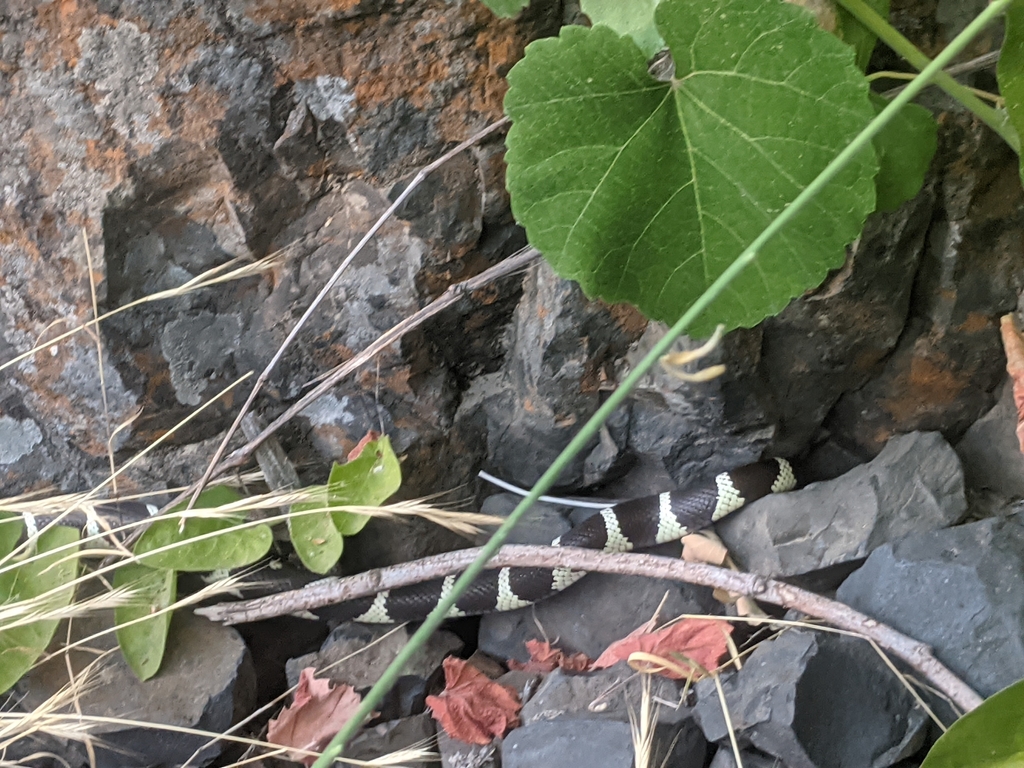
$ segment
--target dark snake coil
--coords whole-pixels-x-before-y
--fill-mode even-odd
[[[790,490],[797,484],[791,465],[783,459],[770,459],[719,474],[712,483],[680,492],[669,492],[624,502],[604,509],[553,541],[552,545],[602,550],[606,552],[626,552],[676,540],[707,527],[724,516],[766,495]],[[456,617],[516,609],[547,598],[576,582],[586,574],[566,568],[504,567],[483,572],[457,601],[448,616]],[[365,623],[397,623],[422,619],[443,599],[449,595],[458,575],[452,575],[319,609],[318,614],[333,621],[349,620]]]

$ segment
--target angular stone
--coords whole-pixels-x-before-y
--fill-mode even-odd
[[[514,730],[507,735],[502,745],[502,768],[580,768],[633,768],[635,756],[629,724],[612,720],[572,719],[566,720],[540,721]],[[677,725],[656,726],[652,751],[656,759],[652,764],[661,764],[661,760],[675,768],[702,768],[707,747],[689,720]]]
[[[893,438],[871,463],[855,468],[836,480],[816,483],[798,491],[769,496],[719,522],[716,529],[739,563],[746,569],[764,576],[795,576],[865,557],[876,547],[912,532],[945,527],[961,519],[966,510],[962,472],[957,456],[938,433],[914,433]]]
[[[82,714],[126,719],[140,724],[94,724],[90,729],[96,754],[96,765],[102,768],[143,768],[154,765],[179,766],[198,752],[189,765],[204,766],[218,756],[225,745],[208,737],[149,728],[147,722],[222,733],[254,709],[256,689],[254,674],[248,651],[236,631],[210,622],[183,610],[173,617],[166,654],[158,674],[146,682],[139,681],[117,650],[88,676],[89,683],[79,693],[75,701]],[[47,698],[69,683],[64,654],[58,654],[33,669],[16,687],[22,697],[18,705],[27,711],[41,707]],[[75,618],[74,627],[75,637],[85,637],[112,625],[98,616]],[[67,742],[62,749],[72,765],[90,764],[85,748],[80,742]],[[97,657],[80,649],[68,653],[77,675]],[[92,648],[113,648],[117,645],[112,631],[88,642]]]
[[[790,630],[756,647],[740,671],[724,677],[722,683],[732,726],[741,747],[750,745],[781,760],[789,768],[839,768],[846,765],[861,768],[885,768],[915,752],[924,741],[926,717],[909,692],[865,641],[841,635]],[[696,685],[698,699],[695,716],[706,738],[728,748],[729,734],[715,682],[707,677]]]
[[[938,659],[986,698],[1024,675],[1024,515],[1018,514],[1003,519],[990,519],[945,530],[914,534],[875,550],[860,569],[847,578],[837,591],[839,600],[932,647]]]

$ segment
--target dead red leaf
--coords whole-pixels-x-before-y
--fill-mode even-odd
[[[1014,400],[1018,415],[1017,420],[1016,433],[1021,452],[1024,453],[1024,337],[1017,328],[1012,313],[1002,317],[1000,321],[1000,328],[1004,350],[1007,360],[1006,369],[1011,378]]]
[[[706,669],[714,669],[727,649],[726,638],[733,628],[728,623],[711,620],[686,619],[660,630],[650,632],[647,624],[609,646],[593,664],[592,669],[604,669],[629,658],[632,653],[641,652],[668,659],[687,668],[686,659],[691,659]],[[658,673],[673,679],[678,679],[682,677],[668,669]]]
[[[328,680],[314,678],[314,668],[309,667],[302,670],[292,705],[282,710],[278,717],[268,722],[268,741],[281,746],[320,752],[348,721],[361,703],[361,698],[350,685],[334,685]],[[287,758],[310,767],[315,761],[315,757],[289,751]]]
[[[519,724],[518,713],[521,705],[517,696],[512,690],[489,679],[478,670],[464,661],[450,656],[444,662],[446,688],[439,696],[427,696],[426,703],[447,734],[453,738],[471,744],[486,745]]]
[[[381,435],[377,431],[370,430],[366,434],[359,442],[347,455],[347,461],[352,461],[359,457],[368,443],[378,440]]]
[[[557,668],[572,672],[582,672],[589,669],[591,661],[584,653],[565,654],[562,650],[555,648],[548,642],[536,640],[527,640],[526,646],[531,658],[525,663],[512,659],[507,662],[510,669],[543,673],[550,672]]]

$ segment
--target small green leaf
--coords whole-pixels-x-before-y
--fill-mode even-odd
[[[1024,681],[1019,681],[990,697],[977,708],[960,718],[938,740],[930,750],[921,767],[926,768],[1018,768],[1024,764],[1024,728],[1021,723],[1024,710]]]
[[[40,613],[61,609],[70,604],[74,593],[74,586],[58,589],[73,581],[77,573],[78,562],[75,550],[53,551],[78,541],[79,535],[76,529],[65,527],[53,527],[39,536],[35,543],[36,554],[52,553],[34,561],[21,564],[8,564],[0,575],[0,603],[9,606],[17,602],[29,603],[39,601],[32,609]],[[28,670],[48,645],[57,627],[58,619],[48,619],[0,630],[0,691],[6,691]],[[59,590],[43,599],[38,598],[51,590]]]
[[[837,6],[839,27],[841,38],[855,49],[857,66],[862,72],[866,71],[868,65],[877,40],[876,35],[863,25],[851,14],[841,6]],[[865,0],[866,4],[879,14],[884,19],[889,17],[889,0]]]
[[[156,519],[136,544],[134,552],[148,567],[182,571],[208,571],[241,567],[259,560],[269,549],[274,540],[270,526],[260,525],[244,528],[238,526],[246,521],[243,516],[235,514],[222,518],[188,517],[181,531],[181,519]],[[216,486],[203,492],[194,507],[205,509],[216,508],[244,498],[238,492],[224,486]],[[151,555],[147,553],[176,544],[173,548]],[[198,541],[191,540],[208,534],[218,534]],[[186,508],[184,503],[171,510],[175,512]]]
[[[563,28],[558,38],[534,41],[510,73],[505,108],[514,121],[507,138],[507,182],[516,219],[526,228],[528,237],[561,276],[576,280],[588,295],[636,304],[647,316],[673,323],[867,124],[873,115],[865,79],[855,66],[853,50],[819,27],[805,10],[773,0],[662,0],[655,13],[657,27],[673,53],[676,77],[670,84],[651,79],[642,50],[604,26]],[[729,329],[755,324],[819,282],[845,259],[845,245],[856,238],[874,207],[875,152],[869,150],[850,163],[788,227],[761,250],[756,260],[687,331],[696,337],[707,335],[721,322]]]
[[[515,16],[525,7],[529,4],[529,0],[482,0],[483,4],[499,17],[504,18],[511,18]]]
[[[329,506],[329,494],[325,486],[315,501],[293,504],[288,519],[288,527],[291,541],[304,566],[315,573],[326,573],[339,559],[343,551],[343,537],[336,527],[332,514],[324,510]]]
[[[873,142],[879,161],[879,171],[875,179],[877,206],[879,211],[892,211],[915,196],[920,190],[937,147],[937,125],[930,111],[916,104],[908,104],[874,137]],[[888,105],[887,99],[871,93],[871,101],[878,114]]]
[[[22,516],[15,513],[0,511],[0,559],[10,554],[14,549],[24,530],[24,522]]]
[[[1020,136],[1024,136],[1024,0],[1017,0],[1008,7],[1005,20],[1006,29],[997,70],[997,81],[999,85],[1000,94],[1005,101],[1005,107],[1010,122]],[[1019,173],[1024,183],[1024,164],[1021,164]]]
[[[117,569],[114,579],[115,587],[133,589],[135,596],[130,604],[117,607],[115,611],[116,635],[123,655],[137,677],[143,681],[152,677],[159,669],[164,653],[172,615],[170,610],[150,618],[145,618],[168,608],[176,600],[176,575],[174,571],[163,569],[154,569],[136,564],[124,564]],[[134,624],[127,624],[138,619],[146,619]]]
[[[400,464],[391,447],[389,438],[385,436],[367,443],[358,457],[344,464],[333,464],[328,485],[331,506],[344,505],[376,506],[381,504],[397,491],[401,484],[401,473]],[[367,515],[336,511],[333,515],[335,524],[341,535],[353,535],[361,530],[369,519]]]
[[[626,3],[621,0],[582,0],[581,8],[594,25],[601,24],[610,28],[620,35],[629,36],[645,54],[649,58],[666,47],[664,42],[655,25],[654,12],[660,0],[630,0]]]

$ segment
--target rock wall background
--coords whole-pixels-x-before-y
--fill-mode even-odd
[[[6,494],[45,487],[84,491],[106,478],[108,440],[120,464],[245,372],[261,370],[337,264],[419,167],[500,117],[505,75],[530,40],[553,33],[572,9],[540,1],[515,20],[499,20],[474,1],[94,2],[10,3],[0,21],[0,362],[91,318],[90,273],[102,312],[184,284],[213,266],[278,254],[272,269],[241,280],[135,307],[102,324],[103,389],[94,338],[81,333],[0,372],[0,481]],[[809,477],[831,476],[877,453],[891,435],[918,429],[940,430],[955,440],[993,403],[1003,368],[996,318],[1017,306],[1024,265],[1024,204],[1013,154],[981,125],[932,96],[940,127],[940,149],[922,194],[895,213],[873,218],[843,267],[823,285],[759,327],[731,333],[715,356],[729,366],[723,379],[697,387],[655,371],[563,478],[565,488],[597,487],[604,495],[656,492],[771,452],[800,458]],[[310,408],[280,438],[306,481],[322,480],[332,459],[342,458],[369,428],[385,429],[403,456],[408,496],[458,488],[481,467],[524,484],[534,481],[660,331],[628,307],[590,302],[571,284],[538,266],[466,298]],[[359,257],[276,370],[258,408],[271,418],[304,392],[310,382],[456,282],[480,271],[525,244],[508,211],[500,136],[462,154],[428,179]],[[121,491],[165,488],[195,480],[244,396],[244,388],[222,398],[120,482]],[[894,8],[894,19],[929,51],[957,31],[955,20],[920,4]]]

